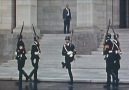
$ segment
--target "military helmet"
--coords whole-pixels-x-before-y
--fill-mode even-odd
[[[35,36],[34,38],[34,42],[35,41],[39,40],[39,36]]]
[[[111,39],[111,34],[109,32],[106,37],[107,39]]]
[[[114,39],[117,39],[119,36],[120,35],[116,34],[114,35]]]
[[[66,40],[70,40],[70,36],[66,36],[65,39]]]

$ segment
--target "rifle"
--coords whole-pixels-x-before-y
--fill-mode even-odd
[[[111,24],[111,28],[114,34],[115,36],[116,34],[114,30],[112,25]]]
[[[32,23],[32,27],[35,35],[36,37],[37,35],[35,31],[35,29]]]
[[[22,34],[22,33],[24,25],[24,20],[23,23],[20,33],[20,37]]]
[[[39,39],[39,38],[36,33],[35,30],[34,26],[33,25],[32,23],[32,27],[34,32],[35,38]],[[37,47],[39,52],[41,53],[40,47],[39,46]],[[38,43],[39,45],[39,42]]]
[[[103,50],[103,54],[106,54],[104,53],[105,49],[106,38],[108,34],[108,32],[110,28],[110,18],[109,20],[109,24],[108,22],[107,30],[105,36],[103,46],[104,44]]]

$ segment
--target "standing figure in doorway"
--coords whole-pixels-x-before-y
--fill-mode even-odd
[[[64,26],[64,34],[70,33],[70,29],[69,31],[70,26],[71,16],[71,12],[68,4],[66,4],[66,7],[67,8],[63,9],[63,14]]]

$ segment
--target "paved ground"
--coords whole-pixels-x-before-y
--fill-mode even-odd
[[[129,85],[127,84],[120,84],[118,88],[117,89],[113,89],[111,85],[111,87],[112,88],[108,89],[103,88],[103,85],[105,84],[101,83],[74,83],[74,85],[72,86],[67,83],[63,82],[41,82],[37,84],[35,84],[32,82],[23,82],[22,87],[20,87],[14,83],[17,81],[0,81],[0,90],[129,90]]]

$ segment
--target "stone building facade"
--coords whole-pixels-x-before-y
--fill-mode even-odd
[[[5,41],[7,42],[2,44],[1,45],[1,52],[5,52],[5,55],[8,55],[8,53],[13,50],[7,49],[6,51],[3,47],[3,46],[8,48],[10,47],[6,45],[12,45],[8,43],[12,43],[16,44],[16,36],[20,31],[24,20],[24,29],[23,34],[25,38],[26,38],[24,42],[28,45],[25,46],[29,46],[32,44],[33,31],[32,30],[32,23],[35,27],[36,31],[38,34],[51,33],[63,33],[63,26],[62,11],[67,3],[70,5],[71,13],[72,13],[71,30],[73,29],[75,33],[75,37],[77,37],[81,38],[86,35],[86,37],[89,36],[89,37],[84,39],[88,39],[88,40],[83,42],[81,41],[75,41],[74,43],[78,46],[77,42],[82,42],[82,45],[85,47],[84,45],[89,39],[95,43],[91,42],[88,46],[95,45],[88,51],[95,50],[98,44],[96,38],[98,38],[98,32],[100,32],[100,30],[107,30],[105,29],[107,26],[109,18],[111,20],[111,24],[116,28],[128,28],[129,26],[129,5],[128,7],[129,0],[0,0],[0,32],[1,36],[5,36],[4,39],[0,39]],[[30,51],[30,47],[26,48]],[[14,50],[15,48],[16,47],[11,48]],[[12,33],[14,34],[10,35],[8,35]],[[82,51],[81,47],[80,52]],[[84,49],[88,49],[90,48],[86,48]],[[11,50],[7,52],[7,50]]]
[[[33,24],[38,28],[40,29],[41,33],[45,32],[46,31],[51,32],[62,31],[63,29],[62,10],[65,6],[65,5],[67,2],[70,6],[72,14],[72,17],[71,28],[82,27],[96,26],[102,29],[106,27],[109,18],[110,19],[111,19],[112,24],[116,27],[118,28],[120,26],[120,22],[124,23],[126,24],[125,28],[129,26],[128,23],[128,4],[127,4],[129,1],[127,0],[0,0],[0,30],[11,30],[21,26],[23,21],[24,21],[25,25],[25,27],[30,27],[32,23]],[[122,21],[121,18],[123,18],[125,15],[126,20]],[[122,12],[123,10],[126,10],[123,15]]]

